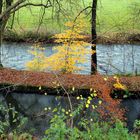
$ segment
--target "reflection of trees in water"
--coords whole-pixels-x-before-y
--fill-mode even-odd
[[[127,118],[126,123],[127,121],[127,125],[130,131],[132,131],[134,127],[134,124],[135,120],[140,120],[140,100],[138,97],[137,99],[129,98],[130,99],[126,99],[122,101],[122,106],[126,108],[126,112],[125,117]]]
[[[8,115],[8,120],[10,125],[8,129],[8,131],[10,131],[17,128],[18,125],[19,127],[21,120],[22,122],[23,117],[26,117],[28,120],[25,124],[23,128],[20,128],[27,132],[28,130],[30,131],[33,127],[35,131],[30,133],[38,134],[39,136],[43,135],[45,131],[49,126],[49,122],[52,117],[53,114],[52,109],[59,106],[66,108],[68,107],[67,102],[68,104],[68,101],[66,97],[62,98],[54,96],[52,96],[46,95],[48,96],[36,94],[31,94],[15,93],[9,90],[9,92],[4,91],[1,97],[0,95],[0,101],[1,99],[4,101],[2,101],[8,111],[8,109],[13,108],[13,110],[9,110]],[[0,121],[5,120],[6,116],[0,112],[0,116],[2,119],[2,117],[4,118]],[[50,106],[51,110],[45,111],[44,110],[45,106],[46,107],[49,108]],[[13,115],[13,111],[16,112],[14,111],[18,112],[14,117]],[[14,122],[12,121],[16,119],[18,121]],[[76,99],[72,101],[74,102],[77,101]]]
[[[19,102],[21,101],[15,98],[17,96],[12,96],[15,94],[13,93],[3,93],[1,97],[0,98],[2,98],[2,102],[1,100],[2,105],[4,105],[4,109],[5,109],[3,112],[1,109],[0,114],[0,120],[3,122],[8,121],[9,123],[9,125],[8,130],[5,131],[10,131],[15,129],[20,125],[22,120],[24,117],[28,118],[28,122],[30,122],[34,121],[40,117],[44,116],[45,117],[47,116],[46,112],[40,112],[32,113],[32,108],[37,102],[36,103],[37,98],[31,102],[30,103],[28,107],[27,109],[26,107],[26,110],[24,105],[25,103],[26,105],[26,101],[23,105],[23,103]],[[25,127],[30,130],[32,128],[29,125],[25,124]],[[5,110],[7,111],[7,114],[5,114]],[[27,111],[30,110],[30,112]],[[22,96],[21,97],[22,99]]]
[[[26,113],[23,106],[14,98],[13,97],[11,93],[6,95],[6,94],[3,93],[2,95],[3,95],[4,100],[6,104],[6,106],[8,109],[8,113],[9,117],[8,115],[10,127],[11,131],[12,130],[16,128],[20,123],[21,120],[20,119],[21,114],[23,117],[31,117],[27,114]],[[5,115],[4,117],[6,117]],[[14,121],[15,120],[17,121]]]
[[[139,60],[140,55],[139,53],[140,51],[139,46],[135,45],[99,45],[101,44],[97,45],[97,52],[98,68],[99,72],[100,72],[103,74],[111,74],[115,73],[124,74],[131,74],[129,73],[138,74],[139,71],[140,73],[140,58]],[[25,66],[24,66],[26,62],[32,59],[32,57],[28,52],[27,50],[30,48],[31,44],[12,44],[12,46],[8,44],[4,44],[3,47],[3,64],[4,66],[13,68],[18,69],[25,69]],[[82,66],[85,68],[83,73],[85,74],[89,74],[90,72],[90,64],[91,66],[90,60],[90,56],[87,56],[88,62]],[[47,56],[48,56],[54,53],[52,50],[52,47],[48,46],[50,47],[47,46],[45,52]]]
[[[17,93],[19,94],[11,93],[3,93],[1,97],[2,99],[3,97],[3,104],[9,108],[13,107],[18,113],[14,117],[12,111],[13,110],[9,111],[9,118],[10,126],[10,130],[14,129],[20,122],[19,116],[27,117],[30,121],[29,122],[26,130],[31,128],[35,128],[38,130],[35,132],[42,134],[43,134],[45,129],[49,126],[49,121],[52,116],[53,115],[49,112],[44,111],[44,107],[47,105],[52,108],[57,106],[58,107],[59,102],[61,106],[62,107],[66,107],[68,104],[67,98],[58,99],[60,100],[58,101],[57,101],[55,96],[51,96],[47,95],[48,96],[43,95],[31,94],[23,94]],[[130,129],[131,130],[133,126],[135,119],[140,119],[140,104],[139,99],[126,99],[122,101],[123,103],[123,107],[128,107],[126,117],[127,115],[128,119],[127,122]],[[1,120],[4,120],[5,118],[4,113],[3,115],[0,111]],[[77,104],[77,101],[74,97],[72,100],[75,105]],[[13,121],[16,117],[17,121],[18,122],[13,123]]]
[[[106,52],[100,52],[103,53],[105,55],[104,57],[98,60],[99,65],[98,67],[103,73],[107,74],[111,74],[115,73],[120,74],[133,74],[137,75],[139,71],[138,66],[139,68],[139,61],[138,59],[139,55],[138,51],[139,46],[129,45],[113,45],[106,47]]]

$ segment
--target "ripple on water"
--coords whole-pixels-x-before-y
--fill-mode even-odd
[[[137,70],[137,73],[140,73],[140,46],[136,45],[104,45],[98,44],[97,47],[97,53],[98,67],[98,71],[102,74],[115,74],[117,73],[122,74],[135,73]],[[21,43],[19,44],[14,43],[10,44],[7,43],[2,45],[2,62],[5,67],[8,67],[18,69],[26,69],[25,67],[25,63],[31,60],[33,57],[32,55],[28,53],[28,50],[31,49],[32,44]],[[85,56],[87,57],[87,61],[86,63],[81,66],[84,66],[86,68],[79,73],[86,74],[90,74],[90,68],[91,64],[90,60],[90,56]],[[53,49],[53,45],[49,44],[48,45],[44,45],[45,47],[45,53],[48,57],[49,56],[54,53]]]

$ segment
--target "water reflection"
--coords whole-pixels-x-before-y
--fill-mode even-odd
[[[97,47],[97,53],[98,69],[99,73],[104,74],[131,74],[129,73],[133,74],[140,73],[140,46],[136,45],[104,45],[98,44]],[[27,62],[33,58],[33,56],[27,52],[29,51],[27,50],[31,49],[32,44],[24,44],[26,43],[15,44],[17,43],[7,44],[6,43],[2,45],[2,54],[3,52],[2,58],[2,62],[5,67],[8,67],[16,69],[25,69],[25,66],[26,62]],[[82,71],[79,73],[86,74],[90,74],[90,67],[91,65],[90,60],[90,56],[86,56],[87,58],[87,62],[82,66],[86,68]],[[45,49],[45,54],[48,56],[54,53],[53,48],[51,44],[47,44],[49,45],[44,45]]]
[[[35,94],[27,94],[29,93],[23,94],[17,93],[13,93],[11,94],[0,94],[0,102],[2,102],[4,106],[5,104],[10,105],[15,108],[16,111],[23,116],[26,116],[28,119],[28,123],[25,127],[27,131],[32,129],[33,127],[34,129],[34,134],[38,135],[39,136],[43,136],[45,131],[49,126],[49,122],[52,117],[52,115],[51,113],[54,108],[59,108],[60,105],[61,109],[64,108],[67,110],[70,108],[69,102],[67,97],[52,96],[48,95],[47,96],[43,95]],[[125,99],[122,101],[122,105],[127,111],[126,110],[127,125],[130,131],[133,129],[134,122],[136,119],[140,119],[140,99]],[[76,97],[71,97],[71,99],[73,107],[76,106],[78,102],[77,101]],[[91,114],[96,115],[92,112],[88,112],[90,117]],[[46,108],[47,108],[47,110],[43,110]],[[1,118],[1,114],[0,116]]]

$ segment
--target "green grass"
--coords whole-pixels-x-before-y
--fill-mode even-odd
[[[132,0],[102,0],[102,8],[100,4],[99,7],[98,12],[99,24],[101,24],[100,32],[112,31],[119,32],[129,31],[134,30],[138,30],[140,29],[139,25],[140,21],[139,20],[140,16],[139,17],[136,13],[140,10],[140,8],[137,7],[140,6],[140,1],[136,0],[130,1]],[[137,5],[136,7],[132,4],[137,3]],[[138,14],[140,15],[140,13]]]
[[[107,32],[123,32],[140,31],[140,2],[139,0],[98,0],[98,4],[97,25],[97,29],[98,33],[102,33],[103,34]],[[63,31],[64,27],[64,23],[67,21],[69,16],[74,18],[81,9],[85,6],[91,5],[92,0],[84,0],[85,2],[86,3],[79,2],[82,0],[76,0],[77,4],[75,5],[70,6],[68,3],[64,2],[62,4],[64,9],[63,10],[63,14],[65,15],[60,14],[60,18],[58,21],[57,14],[53,13],[52,15],[52,8],[46,9],[45,15],[39,31],[44,33],[51,32],[52,34],[57,33]],[[40,18],[38,17],[43,14],[43,10],[41,8],[37,7],[26,7],[17,12],[15,18],[14,23],[13,30],[17,32],[22,33],[26,31],[37,31],[37,30],[39,23]],[[90,33],[90,14],[86,19],[88,27],[86,33]],[[10,18],[8,26],[10,26],[11,22]],[[84,13],[87,13],[91,10],[89,10]],[[40,0],[38,0],[39,3]],[[31,0],[34,1],[36,0]]]

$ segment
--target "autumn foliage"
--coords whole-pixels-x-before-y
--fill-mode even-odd
[[[125,109],[120,107],[121,103],[121,99],[114,99],[110,96],[111,92],[111,89],[106,80],[103,76],[99,75],[98,76],[98,80],[97,78],[95,83],[93,83],[97,86],[93,86],[98,88],[95,88],[91,87],[90,90],[90,94],[87,98],[85,105],[85,107],[90,109],[92,113],[93,112],[98,112],[99,114],[99,118],[97,118],[101,121],[106,121],[112,123],[116,122],[118,120],[125,120],[124,113],[125,113]],[[97,103],[95,102],[94,101],[96,101],[96,98],[98,102]],[[80,96],[77,98],[80,99]],[[117,82],[116,84],[118,84]],[[92,101],[93,99],[93,102]]]
[[[41,44],[36,44],[31,48],[32,49],[28,51],[29,53],[33,55],[33,60],[30,61],[26,63],[26,67],[30,70],[35,71],[45,71],[46,67],[45,62],[44,62],[46,58],[44,51],[44,48],[39,45]]]
[[[105,121],[109,121],[109,119],[112,123],[119,119],[119,120],[123,120],[122,121],[126,119],[124,117],[125,109],[122,109],[120,105],[121,104],[121,100],[119,99],[114,99],[110,96],[111,92],[111,90],[107,84],[105,80],[104,82],[101,86],[100,84],[101,88],[101,91],[103,92],[99,93],[99,97],[103,102],[102,107],[101,105],[97,111],[100,113],[101,117],[101,119]],[[101,83],[102,82],[98,83],[101,84]]]
[[[82,40],[87,37],[86,36],[81,34],[83,33],[85,28],[86,28],[86,23],[82,20],[80,19],[74,22],[67,22],[65,25],[67,29],[66,29],[64,33],[57,34],[54,36],[55,40],[55,42],[59,45],[55,47],[54,46],[55,53],[48,57],[42,52],[42,48],[37,45],[35,45],[34,50],[28,52],[30,52],[33,56],[34,54],[34,59],[28,62],[26,65],[29,70],[34,70],[36,69],[37,71],[46,70],[57,71],[65,73],[72,73],[77,72],[83,69],[85,69],[81,66],[78,65],[86,62],[87,61],[86,56],[87,55],[92,53],[91,49],[88,49],[89,45],[90,46],[92,45]]]

